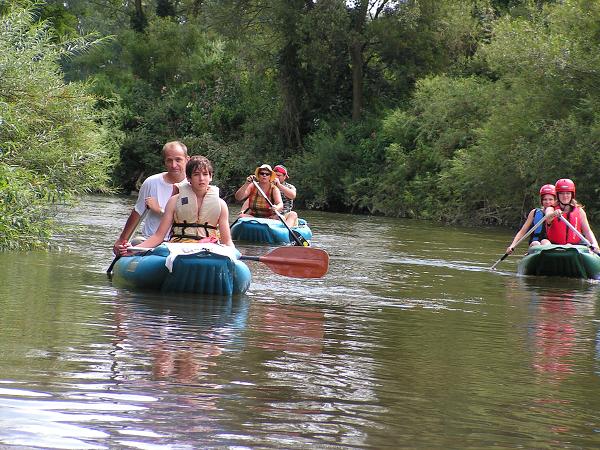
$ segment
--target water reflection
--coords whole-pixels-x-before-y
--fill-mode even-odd
[[[319,309],[300,306],[284,306],[277,304],[258,304],[253,309],[253,317],[256,321],[254,326],[262,332],[257,344],[262,348],[273,350],[278,350],[319,355],[323,350],[324,328],[325,314]]]
[[[576,306],[574,302],[575,292],[563,292],[560,296],[552,295],[542,295],[538,303],[537,322],[535,326],[534,339],[535,354],[533,366],[538,373],[549,375],[554,382],[560,382],[569,374],[574,372],[569,358],[576,342]]]
[[[588,332],[587,324],[594,315],[595,303],[598,293],[599,286],[587,281],[542,278],[541,280],[534,277],[517,277],[514,282],[526,291],[529,298],[530,318],[531,322],[528,328],[528,336],[532,347],[533,359],[532,366],[537,374],[547,383],[559,383],[563,381],[570,375],[576,372],[574,353],[586,352],[584,335]]]
[[[245,297],[203,297],[201,302],[192,296],[171,297],[167,300],[161,295],[127,293],[123,290],[117,299],[115,310],[115,328],[114,353],[115,360],[114,373],[115,379],[132,380],[131,372],[139,374],[139,367],[130,368],[131,361],[141,361],[150,367],[147,374],[151,380],[162,380],[180,383],[191,383],[200,382],[209,372],[209,368],[217,366],[218,360],[225,348],[230,352],[236,349],[240,351],[243,346],[243,333],[247,320],[249,305],[249,299]]]
[[[590,335],[589,324],[595,313],[595,303],[598,296],[600,286],[586,280],[571,280],[556,278],[532,277],[517,277],[512,284],[515,289],[510,291],[509,300],[515,304],[527,299],[528,316],[530,321],[527,325],[527,343],[531,356],[531,365],[534,376],[532,382],[539,386],[540,395],[533,397],[529,412],[540,417],[550,415],[555,419],[545,425],[552,434],[568,434],[573,432],[577,425],[570,412],[576,406],[569,391],[563,389],[563,384],[575,382],[584,376],[586,368],[581,366],[581,361],[588,360]]]
[[[301,448],[312,445],[324,446],[365,445],[368,437],[364,429],[374,425],[371,416],[382,411],[375,391],[376,363],[368,349],[369,344],[355,338],[362,335],[369,323],[350,312],[344,319],[334,314],[327,318],[327,311],[320,307],[303,306],[276,303],[262,304],[257,302],[252,305],[250,320],[253,325],[252,347],[267,350],[261,353],[262,359],[260,372],[266,377],[253,389],[251,407],[254,418],[244,426],[250,435],[264,435],[264,440],[254,442],[277,448]]]

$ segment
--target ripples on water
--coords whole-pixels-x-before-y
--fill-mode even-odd
[[[421,222],[306,212],[315,235],[314,245],[326,249],[332,257],[329,275],[319,280],[282,279],[260,263],[249,263],[254,277],[250,291],[240,298],[206,298],[196,303],[191,296],[167,296],[116,289],[105,279],[112,243],[125,220],[132,200],[97,197],[64,216],[73,232],[55,239],[63,252],[3,254],[0,290],[0,356],[0,444],[40,448],[384,448],[592,448],[598,444],[599,318],[595,308],[599,285],[581,281],[514,277],[518,256],[510,256],[495,273],[487,270],[503,252],[511,235],[494,230],[447,228]],[[245,254],[264,254],[265,246],[239,244]]]

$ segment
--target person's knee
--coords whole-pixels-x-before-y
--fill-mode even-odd
[[[291,212],[286,213],[285,218],[286,223],[290,226],[297,226],[298,224],[298,216],[296,212],[293,211],[289,211]]]

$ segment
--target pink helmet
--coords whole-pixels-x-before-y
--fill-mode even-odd
[[[556,182],[555,186],[556,192],[557,194],[563,192],[571,192],[573,193],[573,197],[575,197],[575,193],[576,191],[574,182],[570,179],[560,179]]]
[[[546,195],[548,194],[552,195],[556,197],[556,191],[555,186],[550,184],[546,184],[541,187],[539,192],[540,196]]]

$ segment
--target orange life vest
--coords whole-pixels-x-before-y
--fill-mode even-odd
[[[264,218],[269,217],[274,214],[270,207],[268,201],[258,191],[255,186],[252,186],[251,191],[249,197],[249,210],[247,210],[247,213],[252,215],[258,217]],[[272,196],[273,186],[270,185],[268,191],[264,193],[272,202]]]

